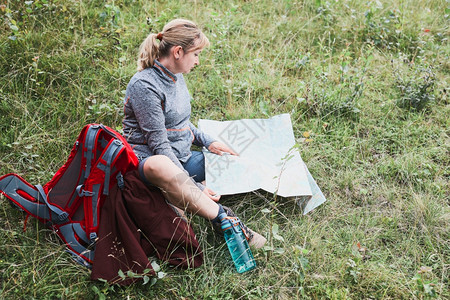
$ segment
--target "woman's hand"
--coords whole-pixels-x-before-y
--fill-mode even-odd
[[[220,198],[220,195],[218,195],[213,191],[207,187],[205,187],[204,191],[203,189],[203,193],[204,193],[211,199],[216,202],[218,202]]]
[[[231,148],[220,142],[216,141],[212,143],[211,143],[208,149],[211,152],[219,155],[223,155],[225,153],[238,156],[237,152],[236,154]]]

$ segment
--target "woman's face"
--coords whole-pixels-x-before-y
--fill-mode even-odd
[[[186,51],[182,50],[181,51],[179,59],[178,61],[177,59],[178,69],[179,71],[180,69],[180,73],[188,74],[193,68],[199,64],[199,56],[202,51],[202,49],[198,49],[196,50],[184,52]]]

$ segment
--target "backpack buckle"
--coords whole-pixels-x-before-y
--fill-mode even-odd
[[[119,172],[116,177],[117,181],[117,184],[120,190],[123,190],[124,188],[124,183],[123,174],[122,176],[121,172]]]
[[[96,242],[97,238],[97,234],[95,232],[91,232],[89,236],[91,242],[94,243]]]
[[[94,193],[90,191],[85,191],[87,190],[81,189],[85,186],[84,185],[80,185],[78,186],[77,186],[76,190],[79,197],[89,196],[88,197],[95,195],[94,194]]]

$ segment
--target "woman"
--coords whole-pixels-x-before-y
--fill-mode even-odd
[[[189,120],[191,111],[190,96],[182,74],[188,73],[199,64],[199,56],[205,46],[209,45],[208,39],[193,22],[180,19],[176,19],[167,24],[161,33],[149,35],[141,45],[138,62],[138,71],[133,77],[127,87],[124,111],[124,134],[130,144],[134,146],[135,153],[143,160],[152,155],[166,155],[176,166],[185,171],[197,182],[200,189],[213,200],[218,201],[219,197],[212,191],[201,184],[205,179],[204,157],[202,152],[190,150],[192,144],[206,147],[209,151],[221,155],[223,151],[236,155],[233,150],[198,130]]]
[[[206,178],[203,153],[190,150],[192,144],[205,147],[210,151],[219,155],[224,152],[237,155],[233,150],[198,130],[189,120],[191,111],[190,96],[182,74],[188,73],[199,64],[199,56],[205,46],[209,45],[208,39],[192,21],[177,19],[168,23],[159,34],[149,34],[141,45],[138,60],[138,71],[132,78],[127,87],[124,105],[124,136],[131,145],[140,160],[139,171],[143,180],[159,187],[164,191],[169,202],[179,208],[188,210],[212,221],[217,226],[220,222],[217,217],[225,208],[216,203],[221,197],[201,183]],[[265,238],[243,226],[249,238],[249,243],[257,247],[264,245]],[[225,207],[228,215],[233,216],[233,212]]]

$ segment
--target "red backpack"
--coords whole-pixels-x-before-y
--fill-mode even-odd
[[[103,278],[111,283],[129,284],[144,277],[135,276],[129,277],[119,276],[123,274],[144,274],[155,275],[149,257],[155,256],[175,266],[184,267],[197,267],[203,264],[203,255],[195,234],[187,220],[180,216],[165,199],[161,191],[153,186],[149,187],[140,178],[138,170],[138,160],[131,147],[119,133],[104,125],[90,124],[83,128],[66,162],[47,184],[33,186],[16,174],[10,174],[0,177],[0,193],[4,194],[14,205],[52,228],[64,242],[76,261],[87,267],[92,268],[91,279]]]
[[[123,186],[123,175],[129,171],[137,169],[138,159],[125,139],[118,133],[107,126],[96,124],[89,124],[83,128],[74,146],[66,163],[62,166],[48,183],[43,186],[39,185],[33,186],[16,174],[10,174],[0,177],[0,190],[13,204],[52,228],[64,242],[77,261],[88,267],[93,263],[95,249],[94,244],[97,239],[101,209],[111,187],[116,185]]]

